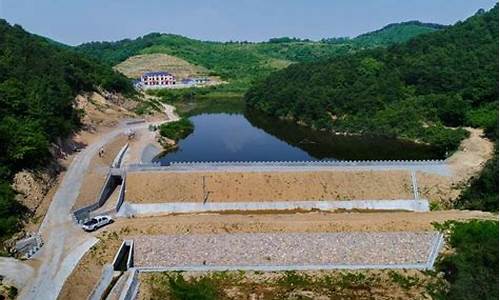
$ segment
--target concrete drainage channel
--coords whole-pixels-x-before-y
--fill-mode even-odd
[[[112,263],[104,266],[101,275],[99,282],[97,283],[88,299],[92,300],[111,299],[116,299],[125,300],[134,299],[138,291],[138,273],[137,269],[133,268],[134,241],[130,240],[125,240],[120,247],[115,256]]]
[[[422,212],[429,211],[429,202],[425,199],[412,199],[406,200],[396,199],[394,200],[362,200],[328,201],[324,200],[320,201],[284,201],[262,202],[231,202],[219,203],[215,202],[209,203],[183,203],[179,202],[173,203],[145,204],[136,204],[125,202],[121,207],[117,215],[123,217],[157,215],[177,213],[192,213],[213,212],[236,211],[272,211],[313,210],[332,211],[340,209],[349,210],[396,210]]]

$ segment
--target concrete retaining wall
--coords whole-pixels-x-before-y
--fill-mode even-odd
[[[115,157],[111,166],[106,176],[105,181],[97,198],[95,203],[79,209],[75,210],[72,215],[74,222],[79,224],[83,223],[90,218],[90,213],[104,205],[104,204],[119,183],[122,179],[122,173],[119,169],[121,166],[123,158],[128,149],[129,145],[128,143],[123,146],[119,152]],[[124,193],[120,192],[120,196],[124,197]]]
[[[113,168],[120,168],[123,160],[123,158],[127,150],[128,150],[129,145],[127,142],[121,149],[116,156],[111,166]]]
[[[204,203],[170,203],[148,204],[134,204],[126,202],[123,204],[118,214],[120,216],[160,215],[162,214],[179,213],[207,212],[228,211],[287,210],[302,209],[307,210],[311,210],[315,209],[329,211],[327,210],[343,209],[350,210],[354,209],[385,210],[399,210],[423,212],[429,211],[429,204],[427,200],[423,199],[417,200],[357,200],[335,201],[287,201],[265,202],[234,202]]]
[[[135,299],[138,292],[139,286],[139,272],[136,268],[132,268],[127,271],[128,275],[129,276],[125,285],[119,298],[121,300],[131,300]]]
[[[43,245],[44,244],[42,238],[40,234],[35,234],[35,235],[25,238],[16,242],[15,247],[16,252],[23,258],[27,259],[32,257]]]
[[[144,119],[136,119],[132,120],[129,120],[124,123],[127,125],[131,125],[144,123],[147,121]]]
[[[124,177],[120,189],[117,203],[115,208],[115,212],[118,212],[125,199],[126,185],[126,177]]]
[[[111,283],[113,279],[113,266],[109,264],[108,264],[103,267],[102,271],[101,276],[98,282],[91,293],[88,298],[90,300],[101,300],[103,296],[103,295],[107,288]]]
[[[86,221],[86,220],[90,218],[90,213],[104,205],[104,204],[113,192],[116,187],[122,180],[120,176],[116,176],[108,172],[103,187],[102,187],[96,202],[88,206],[79,209],[73,212],[73,218],[76,223],[82,223]]]

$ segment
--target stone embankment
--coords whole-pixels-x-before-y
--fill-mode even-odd
[[[133,237],[135,245],[134,266],[141,270],[227,270],[303,270],[326,269],[405,268],[424,269],[431,268],[443,239],[438,232],[351,232],[349,233],[249,233],[227,234],[140,236]]]

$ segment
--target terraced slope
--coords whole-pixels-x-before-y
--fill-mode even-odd
[[[208,75],[209,71],[204,67],[192,64],[178,57],[161,53],[156,53],[152,54],[146,54],[133,56],[128,58],[114,67],[118,71],[130,78],[139,78],[143,73],[148,71],[167,70],[178,78],[185,78],[191,76]]]

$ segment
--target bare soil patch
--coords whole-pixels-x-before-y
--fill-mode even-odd
[[[494,146],[492,142],[483,136],[483,129],[466,128],[470,133],[470,137],[462,141],[457,151],[450,157],[446,160],[452,172],[452,177],[439,176],[418,171],[417,175],[419,190],[422,196],[442,208],[449,208],[453,207],[453,202],[459,195],[470,179],[480,173],[487,161],[492,158]]]
[[[366,171],[319,171],[317,172],[187,172],[130,172],[127,177],[127,201],[134,203],[193,202],[203,202],[207,193],[209,202],[256,201],[298,201],[317,200],[408,199],[412,199],[410,173],[403,171],[388,171],[384,172]]]
[[[434,230],[432,223],[441,223],[448,220],[491,219],[497,220],[498,216],[491,213],[475,211],[468,211],[451,210],[447,211],[435,211],[423,213],[407,212],[340,213],[322,212],[315,212],[291,214],[245,215],[199,214],[122,219],[117,219],[116,222],[107,227],[106,230],[116,232],[125,231],[133,235],[183,234],[228,233],[288,232],[354,232],[375,231],[379,232],[394,231],[423,231]]]
[[[129,78],[139,78],[144,72],[155,71],[167,71],[173,74],[179,79],[183,79],[192,76],[206,75],[210,72],[205,68],[201,66],[194,65],[180,58],[166,54],[156,53],[154,54],[148,54],[132,56],[114,67],[114,68]]]

